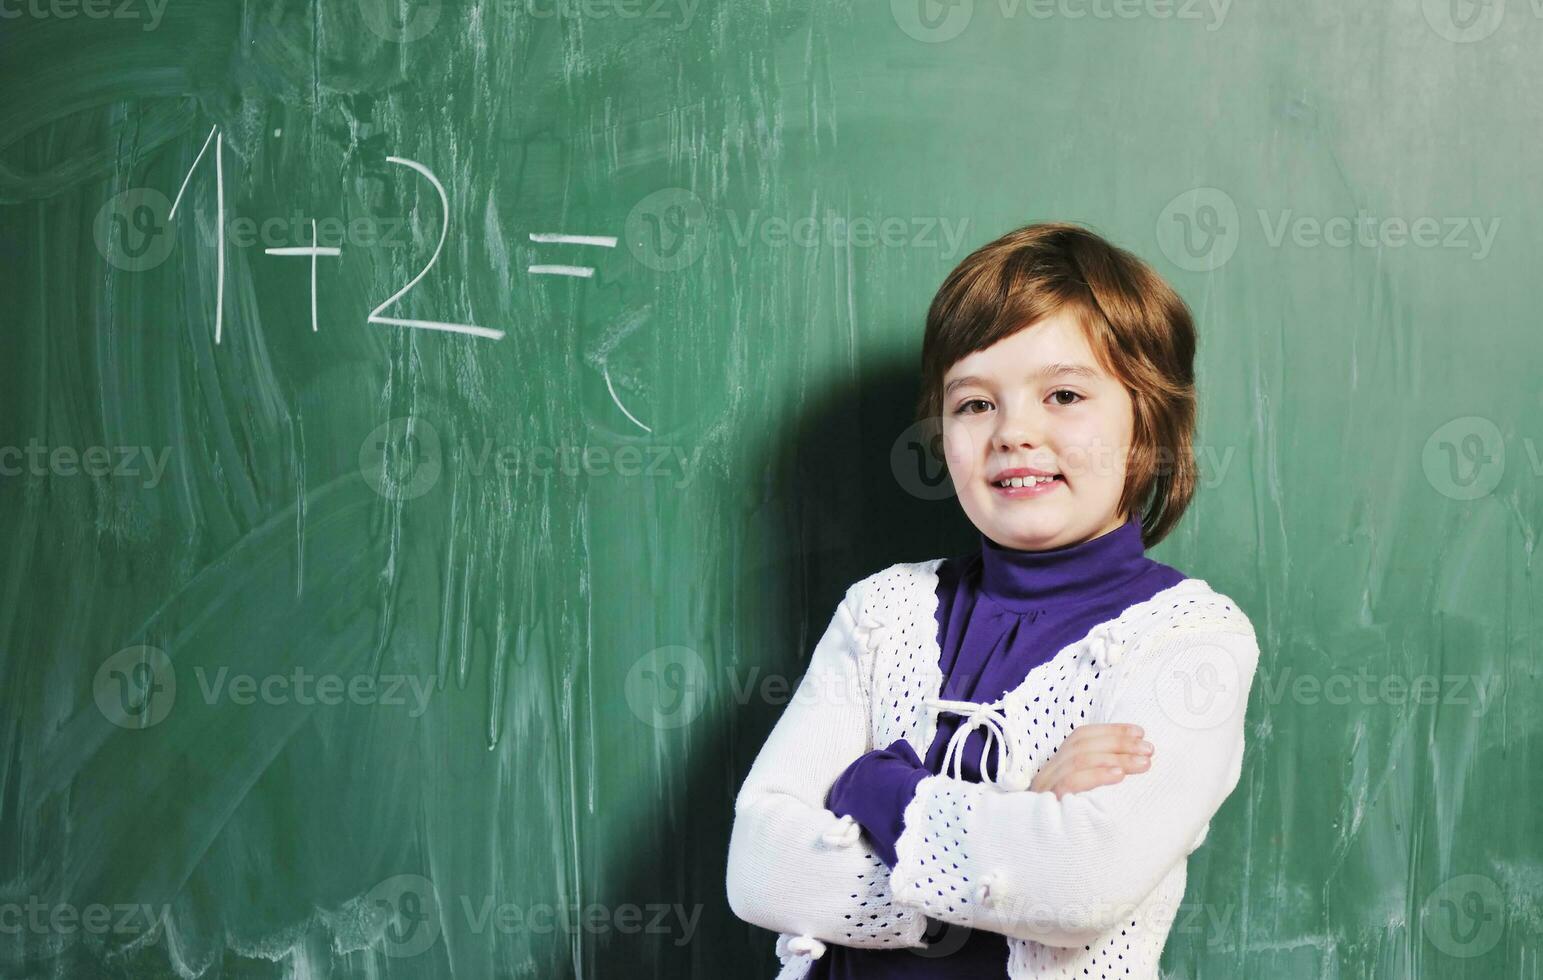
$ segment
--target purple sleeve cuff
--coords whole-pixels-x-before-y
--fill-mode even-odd
[[[906,739],[897,739],[884,749],[875,749],[857,758],[835,779],[827,796],[826,807],[839,816],[850,815],[862,827],[880,858],[891,868],[897,863],[895,844],[903,829],[902,813],[914,794],[916,785],[930,774]]]

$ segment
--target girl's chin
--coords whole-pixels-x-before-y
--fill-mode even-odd
[[[1019,550],[1037,551],[1065,547],[1106,533],[1108,529],[1101,526],[1090,526],[1081,521],[1071,519],[1063,511],[1048,509],[1036,514],[1002,514],[999,510],[990,514],[983,521],[971,521],[989,538],[1002,546]]]
[[[1065,522],[1048,516],[1041,516],[1036,518],[1002,519],[984,522],[990,529],[985,533],[994,541],[1007,546],[1022,549],[1031,549],[1047,547],[1047,543],[1064,536],[1066,528]]]
[[[1051,494],[1034,497],[1017,497],[993,496],[980,501],[976,509],[984,519],[998,525],[1040,531],[1067,523],[1066,490],[1062,488]]]

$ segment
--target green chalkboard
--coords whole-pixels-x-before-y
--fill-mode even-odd
[[[1525,4],[1057,0],[766,4],[724,0],[5,0],[0,18],[0,974],[8,977],[475,978],[772,976],[772,936],[732,917],[723,890],[734,794],[847,584],[892,562],[963,553],[975,532],[917,455],[911,423],[923,313],[940,280],[970,249],[1030,220],[1078,220],[1149,260],[1193,305],[1199,329],[1201,491],[1182,524],[1152,555],[1210,583],[1250,612],[1262,644],[1242,780],[1190,863],[1187,907],[1164,952],[1165,972],[1190,977],[1536,977],[1543,933],[1537,545],[1543,407],[1535,59],[1542,24]]]

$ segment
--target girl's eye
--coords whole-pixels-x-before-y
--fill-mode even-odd
[[[1061,389],[1052,393],[1052,398],[1061,395],[1070,395],[1077,400],[1081,400],[1083,396],[1076,392],[1065,389]],[[1073,404],[1076,402],[1070,402],[1062,401],[1057,404],[1066,405]]]
[[[956,408],[954,414],[958,415],[963,414],[977,414],[974,412],[970,411],[970,407],[975,405],[990,407],[990,403],[983,399],[976,398],[964,401]]]

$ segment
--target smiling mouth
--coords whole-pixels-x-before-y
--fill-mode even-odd
[[[1055,475],[1056,476],[1038,477],[1033,476],[1023,477],[1013,477],[996,481],[988,481],[992,486],[999,489],[1030,488],[1055,482],[1064,482],[1063,476]]]

